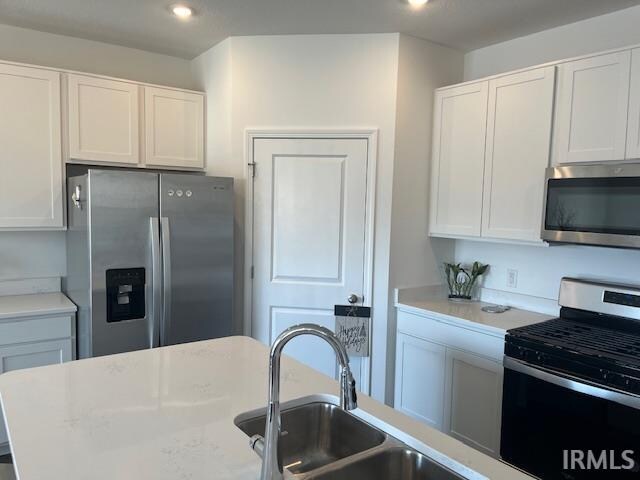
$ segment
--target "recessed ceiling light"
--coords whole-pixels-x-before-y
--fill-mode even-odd
[[[187,19],[191,17],[193,13],[192,9],[184,5],[175,5],[171,7],[173,14],[177,17],[181,19]]]
[[[408,0],[408,3],[412,6],[417,7],[425,5],[429,0]]]

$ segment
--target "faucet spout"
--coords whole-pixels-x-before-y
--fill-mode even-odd
[[[340,366],[340,407],[345,410],[352,410],[357,408],[357,398],[354,379],[349,366],[349,358],[344,346],[335,334],[327,328],[313,324],[301,324],[287,329],[278,336],[271,347],[269,359],[269,400],[267,412],[267,419],[261,475],[260,480],[283,480],[283,468],[279,445],[279,440],[281,428],[280,403],[279,397],[280,391],[280,361],[282,352],[286,344],[293,338],[303,335],[311,335],[321,338],[331,345],[335,352]]]

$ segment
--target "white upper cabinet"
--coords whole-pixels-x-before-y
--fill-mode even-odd
[[[430,220],[430,234],[435,235],[448,235],[479,236],[481,232],[482,191],[487,115],[488,82],[480,82],[437,91],[435,97],[434,124]]]
[[[114,163],[137,164],[140,158],[139,137],[139,99],[138,94],[140,87],[134,83],[70,74],[68,78],[69,157],[74,160]]]
[[[204,96],[200,94],[152,87],[145,87],[145,120],[146,164],[154,166],[166,166],[204,169]]]
[[[63,227],[63,199],[60,94],[60,74],[54,71],[13,65],[0,64],[0,228],[11,229],[46,229]]]
[[[623,160],[625,155],[629,93],[629,82],[631,59],[631,51],[622,51],[568,62],[559,65],[557,96],[557,113],[554,131],[554,161],[558,164],[566,163]]]
[[[549,163],[555,78],[555,67],[546,67],[496,78],[489,82],[489,100],[486,154],[484,176],[484,198],[482,216],[482,237],[528,241],[540,241],[540,228],[543,203],[545,170]]]
[[[640,158],[640,48],[635,48],[632,52],[630,95],[629,106],[628,126],[626,156],[627,159],[636,159]]]

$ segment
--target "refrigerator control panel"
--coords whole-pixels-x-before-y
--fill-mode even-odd
[[[109,323],[135,319],[141,319],[145,317],[145,268],[130,268],[128,269],[110,269],[106,271],[107,321]]]

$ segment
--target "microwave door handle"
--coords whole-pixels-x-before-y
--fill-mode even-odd
[[[612,390],[591,383],[583,379],[570,375],[564,373],[560,374],[549,370],[543,367],[534,366],[505,356],[503,364],[505,368],[555,385],[567,389],[594,397],[628,406],[636,409],[640,409],[640,397],[622,391]]]
[[[168,345],[168,339],[170,331],[171,321],[172,294],[171,281],[171,261],[170,230],[169,217],[161,217],[162,247],[163,296],[162,321],[160,331],[160,339],[162,346]]]
[[[156,217],[150,217],[150,224],[151,253],[152,261],[152,304],[151,317],[149,323],[149,344],[150,348],[159,347],[160,334],[159,332],[162,300],[162,293],[161,286],[162,282],[161,271],[160,244],[160,234],[159,219]]]

